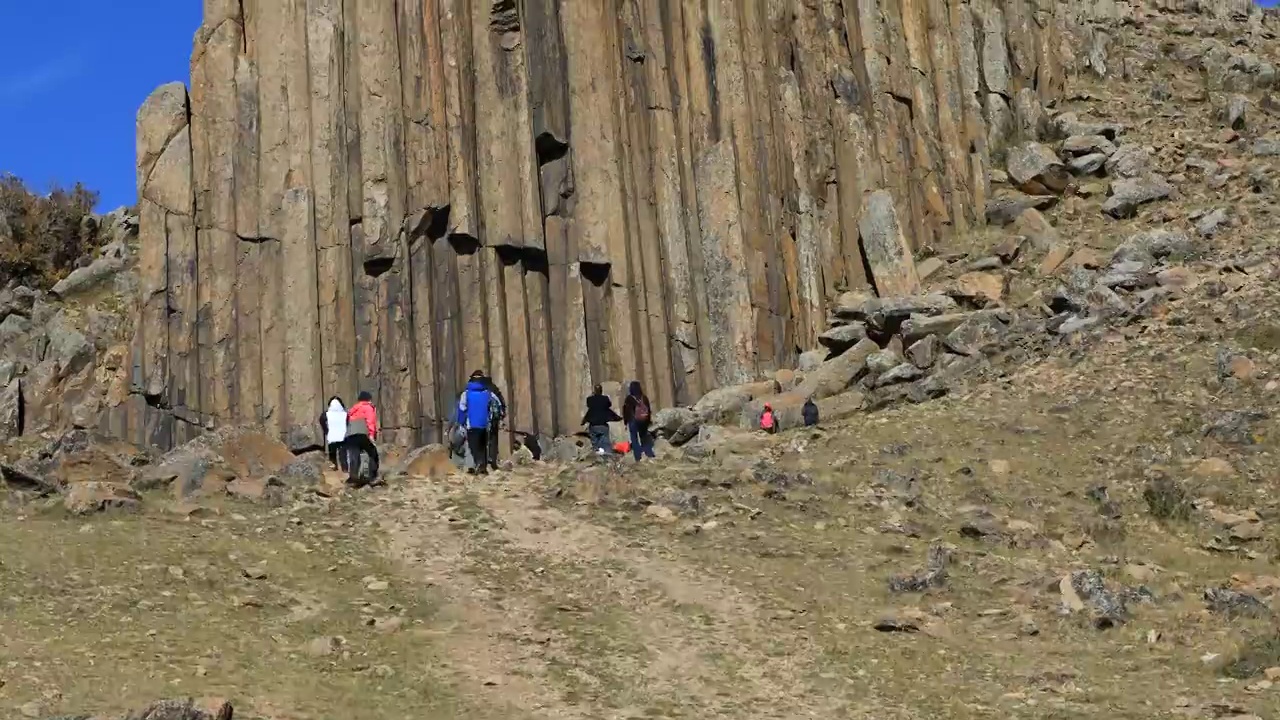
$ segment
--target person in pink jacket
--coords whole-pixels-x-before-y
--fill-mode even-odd
[[[375,442],[379,430],[377,412],[372,403],[372,395],[366,391],[361,391],[358,397],[358,402],[347,411],[347,430],[345,442],[347,450],[348,484],[359,487],[376,482],[379,468],[379,457]],[[361,457],[363,453],[369,455],[369,478],[363,481],[360,477]]]

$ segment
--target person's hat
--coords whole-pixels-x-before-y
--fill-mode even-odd
[[[479,379],[485,377],[485,373],[481,370],[475,370],[470,376],[471,379]]]

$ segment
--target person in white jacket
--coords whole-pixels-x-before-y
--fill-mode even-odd
[[[345,445],[346,434],[348,423],[348,411],[339,397],[333,396],[330,400],[327,410],[320,416],[320,423],[325,434],[329,461],[335,470],[348,471],[348,461]]]

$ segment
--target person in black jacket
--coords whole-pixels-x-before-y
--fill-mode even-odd
[[[816,426],[819,421],[819,409],[810,396],[806,401],[802,408],[803,421],[806,427]]]
[[[610,397],[604,394],[601,385],[595,385],[593,395],[586,398],[586,411],[580,423],[587,426],[591,443],[597,454],[607,454],[610,450],[610,434],[609,423],[623,420],[612,408],[612,402]]]
[[[622,416],[629,429],[631,448],[637,462],[641,461],[642,455],[652,458],[656,457],[653,448],[653,438],[649,430],[651,422],[651,415],[652,411],[649,399],[644,394],[639,381],[631,381],[629,389],[629,393],[624,402]]]

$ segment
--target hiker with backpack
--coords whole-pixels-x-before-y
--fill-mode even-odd
[[[347,450],[348,484],[357,487],[361,487],[374,483],[377,479],[379,468],[379,453],[373,441],[376,440],[379,428],[376,410],[372,403],[372,395],[366,391],[361,391],[358,397],[358,402],[348,410],[346,422],[346,432],[344,444]],[[369,455],[369,477],[366,481],[360,478],[362,455]]]
[[[458,402],[456,422],[466,429],[468,445],[472,456],[474,467],[469,470],[470,474],[487,475],[489,466],[497,467],[489,456],[490,436],[496,434],[497,428],[494,422],[502,413],[502,402],[492,389],[492,384],[482,371],[476,370],[472,375]]]
[[[629,388],[629,393],[623,404],[623,419],[629,429],[631,449],[638,463],[644,456],[656,458],[653,448],[654,441],[650,429],[652,412],[649,399],[644,394],[639,381],[631,381]]]

